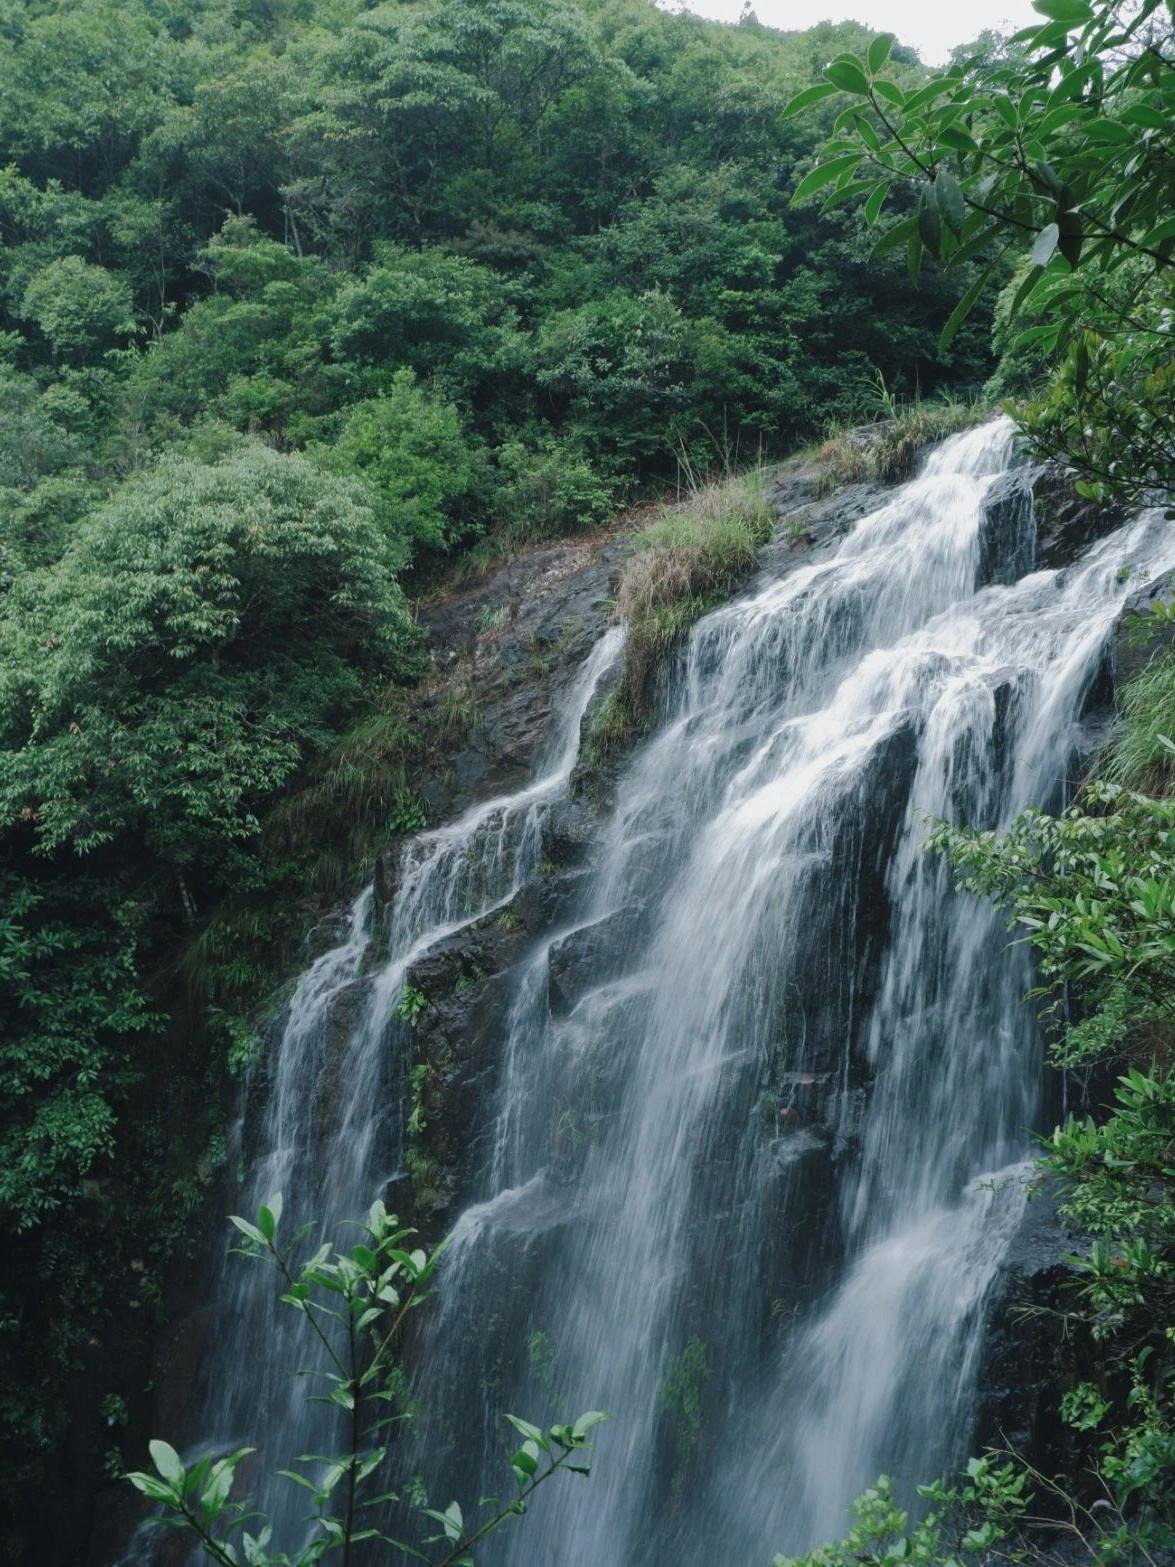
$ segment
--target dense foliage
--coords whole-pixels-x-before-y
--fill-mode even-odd
[[[0,1139],[0,1220],[7,1236],[0,1317],[5,1499],[21,1498],[61,1447],[73,1383],[72,1495],[94,1491],[103,1439],[124,1422],[130,1323],[160,1311],[166,1265],[224,1155],[225,1072],[253,1048],[248,1016],[271,978],[264,956],[307,909],[292,896],[334,890],[378,832],[419,822],[401,694],[425,664],[407,596],[451,563],[599,521],[672,475],[785,449],[896,396],[981,386],[992,367],[984,308],[995,309],[999,390],[1028,396],[1023,418],[1038,446],[1073,463],[1089,496],[1128,500],[1172,482],[1172,45],[1160,0],[1039,0],[1044,22],[1009,42],[991,38],[933,77],[905,50],[849,24],[790,34],[669,15],[641,0],[0,0],[0,1052],[9,1096]],[[1040,949],[1047,982],[1081,983],[1085,1014],[1058,1047],[1065,1061],[1136,1052],[1107,1118],[1065,1126],[1048,1155],[1077,1222],[1102,1236],[1082,1266],[1074,1312],[1101,1346],[1098,1372],[1065,1406],[1104,1490],[1092,1547],[1109,1560],[1125,1531],[1170,1528],[1170,1087],[1170,832],[1168,790],[1173,664],[1166,654],[1135,685],[1110,771],[1123,791],[1090,794],[1060,821],[1030,817],[1002,841],[963,836],[949,844],[974,888],[999,896]],[[653,653],[745,565],[766,523],[754,485],[652,529],[627,587]],[[1005,1463],[983,1460],[910,1535],[884,1487],[865,1500],[852,1561],[982,1550],[1022,1526],[1027,1490]],[[917,442],[907,428],[872,476],[902,477]],[[72,1526],[51,1507],[36,1549],[52,1554]],[[847,205],[860,195],[869,226],[896,219],[874,251]],[[23,1521],[0,1533],[8,1555],[28,1545]]]
[[[826,207],[863,196],[865,221],[876,226],[888,198],[904,198],[914,209],[886,230],[874,254],[904,249],[914,277],[928,255],[950,268],[983,266],[942,330],[946,345],[985,290],[1008,286],[1000,323],[1007,360],[1000,374],[1013,389],[1032,392],[1033,372],[1057,364],[1047,388],[1024,412],[1035,447],[1072,463],[1088,496],[1126,500],[1175,486],[1175,372],[1170,348],[1175,306],[1175,163],[1170,140],[1175,111],[1175,51],[1170,8],[1160,0],[1038,0],[1043,19],[1005,42],[990,39],[978,52],[960,51],[952,67],[911,89],[890,70],[892,39],[879,37],[859,56],[848,52],[827,64],[824,83],[804,90],[789,107],[796,115],[815,103],[848,97],[823,161],[799,184],[797,201],[823,191]]]
[[[991,365],[982,323],[943,353],[935,336],[967,280],[914,287],[900,267],[876,268],[851,218],[789,209],[823,126],[782,120],[783,105],[839,50],[864,45],[856,26],[786,35],[671,15],[641,0],[0,0],[0,1025],[8,1102],[1,1135],[0,1220],[7,1235],[0,1325],[5,1497],[15,1497],[61,1449],[71,1385],[73,1494],[94,1492],[103,1452],[114,1473],[126,1394],[146,1379],[134,1347],[160,1309],[166,1264],[224,1155],[225,1070],[255,1047],[249,1016],[276,977],[278,940],[306,920],[308,898],[336,891],[387,828],[421,821],[409,775],[422,738],[405,720],[402,692],[424,665],[405,591],[436,579],[446,561],[601,522],[621,500],[690,468],[781,449],[868,408],[877,374],[900,395],[981,384]],[[926,74],[910,52],[896,52],[896,74],[911,88]],[[66,1508],[51,1511],[43,1552],[71,1530]]]

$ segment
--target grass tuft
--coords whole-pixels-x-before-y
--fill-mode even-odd
[[[1148,794],[1166,798],[1175,793],[1175,651],[1163,650],[1141,672],[1121,688],[1118,696],[1120,715],[1104,770],[1113,781]]]
[[[886,404],[887,418],[883,423],[858,429],[833,431],[813,455],[821,470],[814,488],[819,498],[843,485],[862,482],[901,483],[913,477],[919,455],[927,445],[970,427],[989,416],[990,409],[981,403],[945,399],[931,402],[916,401],[902,404],[889,400]]]
[[[637,723],[648,715],[657,671],[665,657],[696,620],[725,597],[753,566],[757,550],[771,535],[776,521],[761,475],[756,472],[700,486],[683,502],[665,507],[655,522],[636,537],[636,548],[622,574],[617,597],[618,610],[627,627],[626,662],[622,709]]]

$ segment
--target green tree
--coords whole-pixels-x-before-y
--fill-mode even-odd
[[[353,361],[366,373],[355,379],[375,392],[395,368],[406,367],[435,382],[450,397],[465,406],[494,407],[498,418],[509,411],[510,384],[520,368],[522,339],[517,326],[513,287],[489,269],[468,259],[433,250],[420,253],[392,249],[364,278],[344,285],[332,305],[326,334],[335,359]]]
[[[360,702],[364,670],[387,674],[412,669],[413,627],[392,574],[391,550],[358,491],[343,481],[326,479],[310,462],[247,444],[217,464],[174,458],[127,484],[80,526],[69,549],[55,569],[30,573],[13,583],[0,649],[0,826],[27,824],[39,852],[88,852],[129,832],[168,863],[189,864],[257,831],[257,808]]]
[[[431,395],[418,384],[412,370],[402,369],[394,375],[386,394],[351,405],[343,418],[337,439],[330,445],[312,445],[310,454],[328,471],[360,478],[368,485],[377,517],[399,564],[406,563],[419,550],[446,551],[471,528],[484,471],[455,406]]]
[[[825,68],[825,82],[802,91],[788,109],[796,114],[834,94],[848,99],[821,162],[796,186],[795,201],[821,195],[825,208],[860,197],[867,223],[878,224],[887,198],[914,209],[886,231],[875,253],[906,247],[911,273],[917,275],[926,254],[954,268],[982,257],[987,264],[948,319],[942,335],[948,342],[985,288],[999,287],[1012,260],[1025,261],[1009,316],[1030,307],[1041,319],[1012,340],[1012,351],[1032,345],[1063,360],[1059,374],[1024,416],[1038,448],[1066,458],[1080,473],[1083,494],[1134,501],[1155,486],[1170,490],[1175,482],[1175,424],[1171,353],[1175,176],[1164,136],[1175,114],[1175,77],[1169,10],[1158,0],[1035,0],[1044,21],[1017,34],[1007,52],[985,46],[911,92],[886,73],[893,38],[877,37],[861,57],[844,53]]]
[[[21,314],[36,325],[57,357],[83,362],[134,332],[132,291],[124,278],[72,255],[51,263],[27,284],[20,304]]]

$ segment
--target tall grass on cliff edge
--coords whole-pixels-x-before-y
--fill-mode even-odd
[[[1175,793],[1175,652],[1170,647],[1160,650],[1137,676],[1121,687],[1118,696],[1120,715],[1112,736],[1112,745],[1103,770],[1113,781],[1164,799]],[[1175,604],[1165,604],[1145,619],[1167,622],[1175,619]]]
[[[618,611],[627,628],[625,687],[630,707],[638,714],[648,706],[654,673],[664,656],[697,619],[725,597],[754,564],[756,553],[772,534],[776,519],[761,471],[756,471],[696,485],[684,501],[665,506],[655,521],[635,538],[635,550],[624,570],[618,590]]]
[[[822,496],[845,484],[871,481],[894,485],[913,478],[918,456],[927,446],[991,417],[993,411],[989,403],[951,398],[900,402],[880,382],[876,400],[881,423],[862,429],[833,429],[812,455],[822,469],[816,484],[816,493]]]

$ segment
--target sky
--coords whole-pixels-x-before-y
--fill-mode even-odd
[[[878,30],[896,33],[900,41],[914,47],[927,64],[942,64],[956,45],[969,42],[987,27],[1011,32],[1042,18],[1032,10],[1030,0],[752,0],[754,12],[763,25],[789,29],[802,29],[824,20],[839,21],[853,19]],[[688,0],[688,10],[716,20],[737,21],[743,9],[743,0]]]

